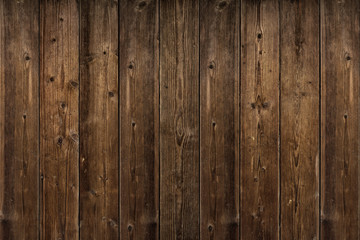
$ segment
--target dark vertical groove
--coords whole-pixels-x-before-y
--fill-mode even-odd
[[[321,150],[322,146],[321,133],[322,127],[321,123],[322,119],[321,110],[322,105],[321,102],[322,98],[321,97],[321,90],[322,92],[321,85],[322,87],[321,80],[321,60],[322,56],[321,51],[321,41],[322,43],[321,34],[321,0],[318,0],[318,11],[319,17],[318,15],[319,25],[319,53],[319,159],[318,157],[319,164],[318,162],[319,169],[318,167],[319,175],[318,186],[319,196],[319,200],[318,198],[319,204],[318,211],[319,211],[318,215],[319,225],[319,239],[321,239],[321,193],[322,195],[321,188],[322,187],[321,180],[321,176],[322,166],[321,162],[322,158],[321,157],[322,152]]]
[[[161,136],[160,138],[161,123],[160,119],[161,115],[160,102],[161,87],[160,84],[161,78],[160,71],[161,67],[160,54],[161,49],[160,28],[161,24],[160,23],[160,10],[161,12],[160,5],[160,0],[157,0],[157,16],[158,24],[157,22],[158,27],[156,39],[157,39],[158,57],[158,87],[158,115],[159,113],[158,120],[158,150],[158,176],[159,174],[158,181],[158,210],[159,208],[157,232],[158,232],[158,240],[160,240],[161,239],[160,234],[161,234],[160,230],[161,218],[161,203],[160,199],[161,193],[161,155],[160,146],[161,140],[160,142]],[[155,120],[154,123],[155,125]]]
[[[81,199],[80,193],[81,177],[81,163],[80,159],[81,151],[81,130],[80,126],[81,122],[81,110],[80,112],[81,101],[80,103],[81,97],[81,68],[80,62],[81,54],[81,31],[82,33],[81,26],[81,21],[82,17],[81,12],[81,0],[79,0],[78,4],[79,2],[78,9],[79,7],[78,19],[79,23],[78,30],[79,35],[78,36],[78,92],[78,133],[79,137],[78,144],[79,142],[78,149],[79,149],[78,156],[78,186],[78,232],[79,240],[81,239],[80,223]]]
[[[120,1],[122,0],[118,0],[118,47],[117,51],[118,59],[118,106],[118,239],[120,240],[121,219],[121,206],[120,202],[121,196],[121,168],[120,170],[121,164],[121,153],[120,149],[121,145],[121,119],[120,92],[120,43],[120,18]]]
[[[200,20],[201,20],[200,13],[201,15],[200,9],[201,1],[198,1],[198,87],[199,85],[198,94],[198,107],[199,105],[198,114],[198,135],[199,139],[198,142],[199,153],[198,151],[199,157],[199,163],[198,161],[199,167],[198,173],[199,183],[199,233],[199,240],[201,237],[201,187],[201,147],[200,149],[201,143],[201,80],[200,82],[201,76],[201,56],[200,52],[201,46],[200,41],[201,37]]]
[[[41,82],[40,84],[41,68],[41,60],[40,62],[41,56],[41,50],[40,52],[41,46],[41,9],[40,4],[41,6],[41,0],[39,0],[38,3],[38,54],[38,97],[37,95],[38,101],[38,152],[38,160],[37,164],[38,172],[37,176],[38,190],[37,208],[38,216],[37,220],[38,224],[38,239],[40,240],[41,238],[41,220],[40,222],[41,216],[41,200],[40,202],[41,196],[41,191],[40,166],[40,134],[41,136],[40,129],[40,99],[40,90]]]
[[[241,184],[241,130],[242,132],[241,125],[241,120],[242,122],[241,115],[241,81],[242,77],[241,70],[241,61],[242,63],[241,56],[242,56],[241,51],[242,51],[241,42],[242,37],[241,32],[242,24],[241,20],[242,6],[242,2],[243,1],[239,0],[239,28],[240,28],[238,36],[238,41],[239,47],[238,58],[239,62],[238,63],[239,67],[238,92],[238,105],[240,109],[238,113],[238,121],[239,119],[238,128],[238,138],[239,138],[238,142],[239,146],[238,145],[239,150],[238,154],[238,158],[239,164],[238,162],[239,170],[238,168],[239,174],[239,210],[238,208],[239,214],[238,224],[239,228],[239,240],[241,240],[241,211],[242,213],[241,206],[242,208],[241,201],[242,197]]]
[[[278,222],[279,227],[278,228],[279,240],[281,240],[281,29],[281,3],[280,5],[281,0],[278,0],[278,10],[279,8],[278,15],[278,24],[279,34],[278,38],[279,48],[279,84],[278,88],[279,94],[279,98],[278,109],[279,115],[278,136],[278,144],[279,142],[278,151],[278,175],[279,173],[278,182],[278,202],[279,200],[278,209],[278,218],[279,224]]]

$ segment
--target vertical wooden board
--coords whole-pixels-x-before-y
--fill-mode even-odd
[[[359,90],[360,60],[359,18],[360,2],[356,0],[332,1],[321,0],[321,119],[322,123],[321,134],[322,138],[321,145],[321,239],[358,239],[359,222],[358,211],[359,195],[358,170],[359,152]]]
[[[78,53],[79,48],[78,39],[79,23],[78,6],[77,1],[54,1],[42,0],[40,5],[41,11],[41,43],[40,62],[41,66],[40,83],[40,156],[41,186],[41,239],[78,239],[78,205],[79,185],[78,162],[79,158],[78,127],[79,116],[78,101],[79,94],[78,85],[79,66]]]
[[[281,100],[280,104],[281,118],[281,214],[281,239],[319,239],[319,152],[320,148],[319,141],[319,33],[319,1],[307,0],[298,1],[280,1],[280,20],[281,32],[280,36],[281,62]]]
[[[241,239],[277,239],[279,235],[279,156],[279,48],[279,10],[278,1],[273,0],[253,1],[242,0],[241,11],[241,156]]]
[[[199,14],[199,1],[185,0],[160,2],[160,223],[160,239],[199,239],[199,129]]]
[[[158,239],[159,224],[159,66],[159,55],[158,8],[159,2],[155,0],[140,1],[120,0],[120,113],[120,137],[121,141],[120,150],[120,187],[121,191],[120,196],[120,235],[121,239]]]
[[[38,1],[12,1],[0,0],[0,7],[0,172],[0,239],[38,239],[39,220],[38,207],[39,179],[38,175],[39,141],[39,56],[39,6]]]
[[[119,170],[118,101],[119,97],[118,90],[118,2],[111,0],[98,0],[80,1],[81,17],[80,32],[80,151],[80,239],[118,239],[119,233]]]
[[[200,127],[200,155],[201,207],[201,213],[200,234],[202,239],[239,239],[239,234],[239,124],[239,56],[240,9],[239,1],[218,1],[214,0],[210,1],[201,0],[200,5]]]

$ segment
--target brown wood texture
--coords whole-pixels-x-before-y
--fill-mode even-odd
[[[360,239],[359,167],[360,143],[360,38],[360,2],[356,0],[46,0],[0,0],[0,240],[73,239],[144,239],[151,240],[186,239],[241,240],[262,239]]]
[[[26,0],[21,2],[1,0],[0,5],[0,239],[37,239],[39,226],[38,201],[39,176],[38,171],[39,165],[38,161],[39,157],[39,67],[39,3]]]
[[[79,23],[78,5],[76,1],[54,1],[42,0],[40,4],[41,13],[40,34],[41,39],[40,58],[40,161],[41,187],[40,191],[41,211],[41,239],[77,239],[79,230],[78,223],[78,204],[79,186],[78,161],[79,153],[78,132],[79,114],[78,103],[79,90],[77,86],[79,73],[78,54],[79,45],[78,40]]]
[[[279,94],[279,6],[278,1],[269,0],[263,1],[251,1],[243,0],[241,7],[241,112],[241,135],[240,140],[241,150],[241,163],[240,167],[241,183],[241,239],[277,239],[279,235],[279,160]]]
[[[280,1],[280,37],[281,79],[280,83],[281,89],[280,114],[281,134],[281,152],[280,156],[281,170],[280,175],[281,183],[281,239],[319,239],[319,156],[320,152],[319,137],[319,32],[319,5],[317,1],[309,0],[300,0],[298,1]]]
[[[160,230],[160,239],[199,239],[199,157],[199,28],[199,1],[185,0],[177,0],[175,1],[160,1],[160,8],[160,126]]]
[[[81,19],[80,24],[80,221],[80,239],[119,239],[119,207],[118,203],[119,193],[119,170],[118,101],[119,97],[118,89],[118,1],[106,0],[85,0],[80,2]]]
[[[240,83],[239,68],[240,6],[238,1],[208,1],[202,0],[200,10],[200,180],[200,206],[201,212],[200,235],[202,239],[239,239],[239,233],[239,124],[239,99],[240,95],[239,88]]]
[[[321,0],[321,7],[321,133],[321,239],[359,239],[359,136],[359,96],[360,58],[359,52],[360,46],[359,36],[360,32],[359,20],[360,14],[360,2],[355,0],[333,1]]]
[[[120,188],[120,213],[121,217],[120,230],[120,239],[158,239],[159,235],[159,21],[159,4],[157,0],[142,1],[120,0],[120,60],[119,64],[120,74]]]

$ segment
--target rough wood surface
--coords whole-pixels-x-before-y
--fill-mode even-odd
[[[79,117],[78,102],[79,90],[77,86],[79,73],[78,62],[79,52],[78,35],[78,5],[76,1],[53,1],[43,0],[41,4],[41,38],[40,61],[41,66],[40,81],[40,159],[41,189],[41,239],[77,239],[79,230],[78,225],[78,200],[79,190],[78,159],[79,155],[78,130]]]
[[[321,7],[321,121],[322,125],[321,132],[321,239],[358,239],[359,235],[359,168],[359,98],[360,56],[359,52],[360,46],[359,33],[360,2],[356,0],[333,1],[321,0]]]
[[[240,8],[239,1],[209,1],[201,0],[200,5],[200,130],[200,172],[201,182],[200,203],[201,213],[200,234],[202,239],[239,239],[239,94],[239,60]]]
[[[80,26],[80,141],[80,239],[119,239],[119,207],[118,203],[119,193],[119,170],[118,101],[119,97],[118,88],[118,2],[111,0],[85,0],[80,2],[81,21]]]
[[[159,4],[157,0],[140,1],[120,0],[120,7],[120,92],[120,178],[120,212],[121,216],[120,233],[121,239],[158,239],[159,223],[159,66],[159,34],[158,30]]]
[[[241,192],[241,239],[277,239],[279,235],[279,140],[279,24],[279,10],[278,1],[271,0],[261,1],[251,1],[243,0],[241,7],[241,120]]]
[[[0,0],[0,7],[0,239],[37,239],[39,223],[38,206],[38,185],[39,131],[39,55],[39,3],[26,0],[21,2]]]
[[[298,1],[280,1],[280,21],[281,31],[280,35],[281,63],[281,101],[280,105],[281,115],[281,184],[281,239],[319,239],[319,156],[320,152],[319,137],[319,37],[319,2],[311,0],[300,0]]]
[[[160,112],[160,220],[160,239],[199,239],[199,110],[199,28],[199,6],[198,1],[186,0],[178,0],[174,1],[160,1]]]

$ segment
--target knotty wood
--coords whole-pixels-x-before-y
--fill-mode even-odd
[[[78,40],[79,23],[78,6],[77,1],[51,1],[43,0],[41,4],[41,42],[40,61],[41,65],[40,84],[40,163],[41,185],[41,239],[77,239],[79,230],[78,225],[78,197],[79,193],[78,170],[78,145],[78,123],[79,119],[78,102],[79,91],[78,86],[78,77],[79,73],[78,62],[78,51],[79,47]]]
[[[321,107],[321,137],[321,218],[321,239],[358,239],[359,185],[358,181],[359,171],[358,167],[359,155],[359,90],[360,60],[359,51],[360,47],[359,32],[359,20],[360,2],[355,0],[341,1],[329,1],[321,0]]]
[[[37,239],[39,223],[38,206],[38,192],[39,186],[38,182],[39,134],[39,58],[39,3],[27,0],[19,2],[1,0],[0,5],[0,170],[0,239]]]
[[[281,37],[280,42],[281,58],[281,159],[281,239],[319,239],[319,137],[319,29],[319,2],[310,0],[301,0],[299,1],[280,1],[280,15]]]
[[[120,213],[121,217],[120,232],[121,239],[157,239],[159,226],[159,75],[159,54],[158,7],[159,3],[155,0],[143,1],[120,0],[120,7],[120,105],[120,165],[121,169],[120,176]]]
[[[160,2],[160,112],[160,232],[161,239],[199,239],[199,110],[199,24],[199,1],[183,0]]]
[[[201,0],[200,5],[200,125],[201,130],[200,139],[200,145],[201,163],[200,167],[201,185],[201,213],[200,234],[202,239],[238,239],[239,235],[239,94],[239,54],[240,10],[239,1],[209,1]]]
[[[80,148],[80,232],[80,239],[118,239],[119,233],[119,210],[118,206],[119,186],[119,163],[118,112],[118,8],[117,1],[107,0],[80,1],[81,16],[80,29],[80,40],[81,44],[80,53]]]
[[[277,239],[279,234],[279,183],[279,160],[278,156],[279,142],[279,45],[279,9],[278,2],[273,0],[261,1],[249,1],[243,0],[241,7],[241,122],[241,228],[241,239]]]

